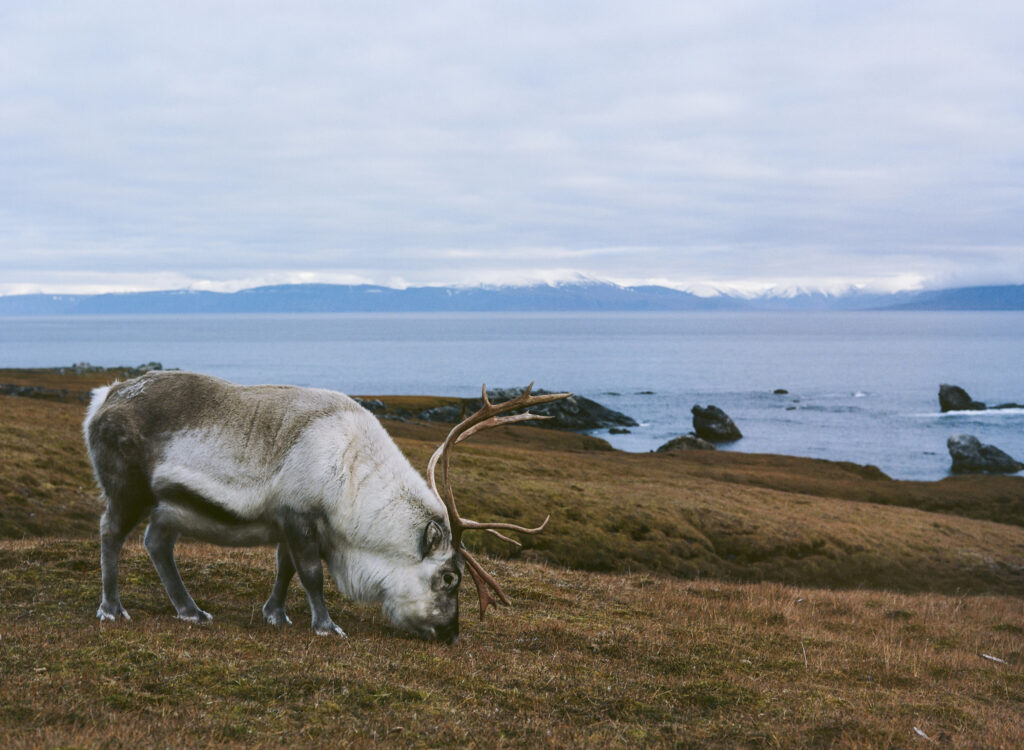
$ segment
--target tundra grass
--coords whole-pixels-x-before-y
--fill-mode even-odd
[[[457,447],[452,471],[458,505],[468,517],[535,525],[550,513],[552,520],[542,535],[524,538],[521,554],[486,535],[470,535],[467,542],[474,549],[596,572],[650,571],[690,578],[699,576],[738,581],[768,580],[799,585],[882,588],[909,591],[1024,594],[1024,527],[851,499],[842,493],[872,492],[876,485],[903,485],[828,462],[731,454],[697,462],[668,454],[631,454],[593,449],[596,438],[520,426],[499,429]],[[81,439],[82,405],[0,395],[0,539],[50,535],[94,537],[101,508]],[[383,421],[416,467],[423,467],[446,431],[444,426]],[[999,506],[1000,492],[1024,497],[1024,479],[1011,476],[1005,484],[980,481],[957,483],[978,492],[977,504]],[[908,483],[932,486],[937,493],[942,483]]]
[[[297,584],[290,597],[293,626],[279,631],[263,626],[259,609],[273,582],[273,552],[181,544],[181,569],[199,604],[217,619],[207,628],[178,622],[135,533],[124,550],[121,595],[133,621],[102,625],[93,617],[99,598],[97,521],[101,508],[81,442],[82,402],[0,396],[0,721],[3,746],[395,745],[815,747],[1021,747],[1024,741],[1024,533],[1019,516],[1024,478],[967,477],[939,482],[898,482],[852,464],[731,453],[634,455],[611,451],[597,438],[523,427],[495,430],[458,447],[453,464],[456,497],[465,516],[533,524],[551,513],[549,528],[514,552],[485,536],[468,539],[516,603],[478,623],[472,586],[462,593],[463,636],[454,648],[425,643],[394,632],[374,608],[353,605],[332,592],[328,605],[350,639],[320,638],[310,634],[308,609]],[[404,452],[421,468],[445,433],[443,426],[384,420]],[[44,387],[85,392],[102,374],[64,380],[48,371]]]
[[[0,542],[0,733],[8,747],[67,746],[204,746],[213,745],[557,747],[695,746],[716,747],[843,747],[928,746],[916,729],[944,747],[1024,747],[1024,606],[1018,597],[915,594],[683,580],[647,574],[591,574],[521,561],[486,560],[515,602],[480,622],[471,616],[476,594],[463,591],[463,637],[451,647],[414,640],[390,630],[376,609],[329,596],[329,605],[350,638],[317,637],[308,630],[308,610],[299,590],[288,601],[294,625],[278,631],[261,623],[259,608],[273,580],[270,550],[228,550],[200,545],[181,545],[181,569],[200,605],[214,614],[214,623],[197,627],[177,620],[139,543],[127,544],[122,565],[122,600],[134,619],[109,625],[93,618],[99,595],[98,544],[89,540],[42,539]]]

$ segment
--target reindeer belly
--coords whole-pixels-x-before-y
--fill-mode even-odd
[[[150,522],[186,537],[225,546],[257,546],[277,543],[281,539],[276,525],[259,518],[246,518],[237,511],[182,482],[169,481],[164,477],[154,483],[153,490],[158,502],[150,518]]]
[[[230,517],[230,514],[205,512],[206,508],[199,508],[174,500],[161,500],[151,514],[150,522],[170,531],[174,531],[185,537],[224,546],[256,546],[274,544],[280,541],[281,537],[275,525],[264,521],[252,521]]]

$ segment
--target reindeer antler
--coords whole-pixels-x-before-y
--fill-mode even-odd
[[[488,606],[495,601],[508,605],[512,603],[496,581],[462,545],[461,540],[463,531],[471,529],[483,530],[517,546],[521,546],[520,542],[498,532],[497,528],[528,534],[537,534],[545,528],[550,516],[537,528],[529,528],[509,523],[493,522],[482,523],[463,518],[459,515],[455,502],[449,474],[451,449],[457,444],[483,430],[506,424],[530,420],[550,419],[552,417],[527,412],[508,416],[497,416],[507,412],[530,407],[568,397],[573,394],[567,393],[532,395],[533,382],[517,397],[495,405],[490,402],[484,385],[482,389],[483,406],[452,429],[444,441],[433,454],[428,464],[427,476],[431,489],[447,508],[454,545],[460,547],[467,566],[475,582],[479,596],[481,621]],[[444,494],[438,491],[434,470],[441,461]],[[497,601],[491,594],[488,588],[497,595]]]

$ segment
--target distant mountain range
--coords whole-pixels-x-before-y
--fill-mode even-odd
[[[1024,285],[986,286],[887,294],[867,293],[854,290],[843,294],[828,294],[814,291],[744,297],[723,293],[708,297],[660,286],[623,287],[604,282],[580,282],[549,285],[481,287],[412,287],[401,289],[369,285],[300,284],[258,287],[231,293],[185,290],[87,295],[36,294],[0,296],[0,316],[120,315],[129,314],[399,312],[703,311],[779,311],[948,310],[1024,310]]]

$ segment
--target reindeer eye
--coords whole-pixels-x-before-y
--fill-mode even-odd
[[[444,536],[440,525],[435,521],[430,521],[425,528],[423,537],[421,543],[421,554],[425,557],[429,554],[441,544]]]
[[[457,586],[459,581],[458,575],[452,572],[445,572],[442,577],[442,583],[445,589],[450,590]]]

